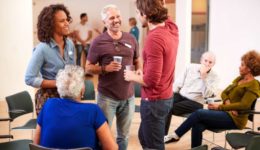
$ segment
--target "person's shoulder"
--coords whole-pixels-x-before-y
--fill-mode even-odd
[[[104,33],[103,33],[99,35],[93,39],[92,44],[95,45],[103,42],[104,41],[108,41],[109,39],[109,37],[105,31]]]
[[[257,97],[260,97],[260,84],[258,80],[255,79],[253,80],[247,84],[246,85],[246,89],[257,95]]]
[[[190,63],[192,64],[187,65],[187,67],[185,67],[189,70],[190,69],[199,69],[200,68],[200,64]]]
[[[131,43],[135,45],[137,45],[137,42],[134,36],[130,33],[126,32],[122,32],[123,34],[122,42],[125,42],[129,44]]]
[[[44,105],[48,106],[49,105],[53,105],[53,104],[58,102],[60,99],[61,98],[48,98]]]
[[[252,79],[251,85],[252,87],[260,90],[260,82],[258,80],[254,79],[253,81]]]
[[[122,32],[125,39],[126,38],[134,39],[133,35],[130,33],[126,32]]]
[[[43,42],[41,42],[37,44],[33,50],[34,52],[38,52],[42,53],[43,52],[47,49],[51,47],[50,46],[49,43]]]
[[[165,25],[168,27],[172,30],[178,31],[178,26],[168,17],[169,18],[165,21]]]
[[[75,46],[74,45],[73,41],[69,38],[67,37],[65,40],[65,42],[71,46]]]
[[[88,110],[90,110],[94,113],[98,111],[101,111],[100,107],[96,104],[92,103],[83,103],[83,107],[86,107],[86,110],[90,111]]]
[[[93,103],[82,103],[80,104],[84,104],[85,107],[94,108],[92,109],[97,109],[99,106],[97,104]]]

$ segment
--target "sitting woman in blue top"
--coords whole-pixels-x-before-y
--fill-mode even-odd
[[[82,68],[78,66],[70,65],[66,65],[64,70],[60,70],[57,75],[56,80],[56,84],[58,92],[61,98],[49,98],[44,105],[38,117],[36,130],[35,135],[34,143],[43,146],[51,148],[68,149],[83,147],[90,147],[94,150],[99,149],[114,150],[119,149],[113,138],[105,117],[103,113],[99,107],[95,104],[81,103],[81,96],[84,92],[85,88],[84,81],[84,72]],[[101,146],[98,145],[100,141]]]

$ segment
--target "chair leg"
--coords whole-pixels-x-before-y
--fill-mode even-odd
[[[9,128],[8,131],[9,135],[12,135],[10,134],[11,132],[11,125],[9,120],[8,127]],[[10,143],[10,139],[9,137],[9,141]]]
[[[227,141],[225,137],[224,146],[225,150],[226,148],[226,147],[227,143],[226,145]],[[226,138],[226,134],[229,132],[225,131],[224,134],[225,132],[225,136]]]
[[[31,138],[33,141],[33,130],[32,128],[31,134]]]
[[[213,131],[212,134],[212,138],[213,140],[211,141],[215,142],[215,135]]]

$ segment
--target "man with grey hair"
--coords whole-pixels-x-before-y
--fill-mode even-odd
[[[179,115],[188,114],[193,112],[198,109],[202,109],[203,107],[204,99],[207,98],[215,96],[217,92],[218,77],[216,73],[212,70],[212,68],[215,64],[215,55],[211,52],[205,52],[201,57],[200,64],[190,64],[186,69],[183,74],[178,78],[174,84],[173,89],[174,93],[172,110],[168,115],[166,119],[165,134],[165,135],[169,133],[168,132],[170,126],[171,120],[171,116],[174,115]],[[165,136],[164,141],[165,143],[169,143],[171,138],[167,136]]]
[[[121,23],[121,17],[119,9],[114,5],[106,5],[101,12],[102,21],[107,29],[107,31],[103,33],[94,39],[90,47],[85,68],[86,73],[99,74],[97,103],[100,106],[108,120],[109,125],[111,126],[113,121],[114,116],[116,116],[117,132],[117,141],[120,150],[127,150],[129,131],[135,107],[134,98],[134,88],[133,83],[124,80],[124,70],[128,65],[134,66],[135,70],[140,71],[141,66],[139,58],[138,44],[137,43],[133,36],[128,33],[120,31]],[[120,62],[115,61],[114,57],[120,59]]]

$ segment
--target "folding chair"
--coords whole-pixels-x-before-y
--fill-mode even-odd
[[[28,121],[22,126],[20,126],[12,128],[12,130],[17,129],[35,129],[36,127],[36,119],[33,118],[34,114],[33,113],[33,109],[34,111],[32,100],[28,92],[26,91],[22,91],[24,92],[17,93],[6,97],[6,102],[7,102],[9,118],[7,118],[0,120],[1,121],[9,121],[9,134],[10,136],[11,128],[11,122],[12,122],[17,118],[23,115],[27,114],[32,113],[32,118]]]
[[[90,80],[85,80],[85,92],[83,96],[82,100],[95,100],[95,94],[94,85],[92,81]]]
[[[30,150],[64,150],[66,149],[61,149],[49,148],[35,144],[31,143],[29,144]],[[92,148],[88,147],[83,147],[82,148],[68,149],[65,150],[92,150]]]
[[[190,150],[208,150],[208,145],[200,145],[202,146],[195,147]]]
[[[0,150],[29,150],[29,143],[32,143],[32,140],[18,140],[14,141],[4,142],[0,143]],[[13,138],[13,136],[11,135],[0,135],[1,140],[3,138]]]
[[[252,129],[250,130],[254,131],[254,115],[256,114],[260,114],[260,112],[255,111],[255,107],[256,105],[257,99],[255,100],[254,101],[251,106],[251,109],[249,110],[240,111],[239,113],[242,114],[250,114],[248,115],[248,119],[251,123],[252,121],[252,128],[247,127],[243,129]],[[220,146],[213,142],[215,141],[214,133],[218,133],[225,132],[225,135],[229,134],[228,133],[226,129],[208,129],[208,130],[213,132],[213,141],[208,141],[210,140],[204,139],[204,140],[218,146],[219,147],[214,147],[217,149],[221,149],[221,146]],[[225,141],[224,148],[226,148],[226,142],[227,142],[225,138]]]
[[[141,97],[141,85],[137,83],[134,83],[135,95],[135,97]]]
[[[141,96],[141,85],[137,83],[134,83],[134,86],[135,98],[140,98]],[[139,105],[135,105],[135,112],[140,112],[140,106]]]
[[[246,145],[246,150],[259,150],[260,146],[260,136],[254,136],[249,142],[247,146]]]

